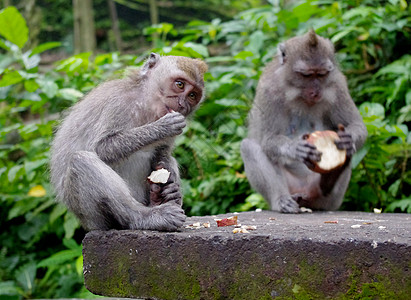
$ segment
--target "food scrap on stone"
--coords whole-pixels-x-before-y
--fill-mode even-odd
[[[232,217],[221,219],[215,219],[216,223],[217,221],[217,226],[220,227],[228,226],[237,225],[237,222],[238,216],[234,216]]]
[[[338,224],[338,221],[324,221],[324,223],[334,224]]]
[[[185,226],[185,228],[196,229],[205,228],[209,228],[210,226],[210,222],[200,223],[202,222],[196,222],[192,224],[190,224]]]
[[[234,234],[239,233],[248,233],[250,232],[246,229],[242,228],[235,228],[233,231]]]
[[[312,209],[304,207],[300,207],[300,212],[303,213],[312,213]]]

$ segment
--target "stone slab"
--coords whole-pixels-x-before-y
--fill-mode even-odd
[[[356,297],[374,299],[410,299],[411,291],[411,214],[379,214],[356,212],[318,212],[294,215],[263,211],[237,214],[239,223],[258,227],[248,233],[233,233],[234,226],[218,227],[213,219],[233,216],[235,214],[187,218],[186,225],[209,222],[211,227],[198,229],[184,228],[177,232],[131,231],[90,231],[83,241],[85,286],[93,293],[104,296],[155,299],[349,299]]]

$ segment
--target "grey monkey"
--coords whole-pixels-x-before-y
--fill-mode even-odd
[[[140,70],[131,73],[125,78],[106,82],[98,86],[70,109],[68,114],[58,129],[51,148],[51,181],[55,188],[56,195],[78,218],[85,230],[134,229],[143,229],[167,231],[177,230],[186,219],[182,206],[182,196],[177,162],[171,155],[174,144],[175,137],[181,133],[186,124],[186,117],[192,113],[204,98],[204,74],[207,70],[207,66],[202,60],[173,56],[159,56],[153,52]],[[171,172],[170,180],[159,189],[150,186],[147,177],[159,164]],[[150,194],[152,189],[156,190],[156,203],[151,203]]]
[[[241,142],[241,152],[247,177],[252,187],[267,200],[272,210],[288,213],[298,213],[301,206],[322,210],[335,210],[340,207],[351,176],[350,159],[356,150],[362,146],[367,136],[367,131],[358,110],[350,96],[345,78],[336,64],[333,45],[330,41],[319,36],[312,30],[305,35],[292,38],[278,46],[278,55],[267,65],[259,81],[252,109],[249,114],[249,136]],[[315,173],[308,168],[321,159],[321,153],[312,145],[303,139],[304,135],[318,130],[332,130],[337,132],[339,139],[335,142],[338,149],[347,149],[347,159],[345,164],[336,170],[326,174]]]

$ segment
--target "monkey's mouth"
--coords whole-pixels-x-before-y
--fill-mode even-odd
[[[168,113],[176,112],[174,110],[166,105],[167,106],[165,106]]]

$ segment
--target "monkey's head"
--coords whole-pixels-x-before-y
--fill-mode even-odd
[[[155,103],[153,108],[159,117],[164,115],[169,112],[175,111],[187,116],[195,110],[204,98],[205,91],[204,84],[204,74],[208,68],[205,62],[201,60],[178,56],[161,56],[152,52],[141,71],[141,75],[148,81],[150,92],[154,99]]]
[[[323,97],[324,91],[332,77],[335,66],[334,47],[330,40],[321,37],[315,34],[314,30],[310,30],[307,34],[299,37],[295,37],[290,39],[284,43],[280,44],[278,48],[278,56],[280,67],[284,73],[287,84],[293,88],[294,92],[293,98],[297,98],[304,101],[307,105],[311,106],[321,101]]]

